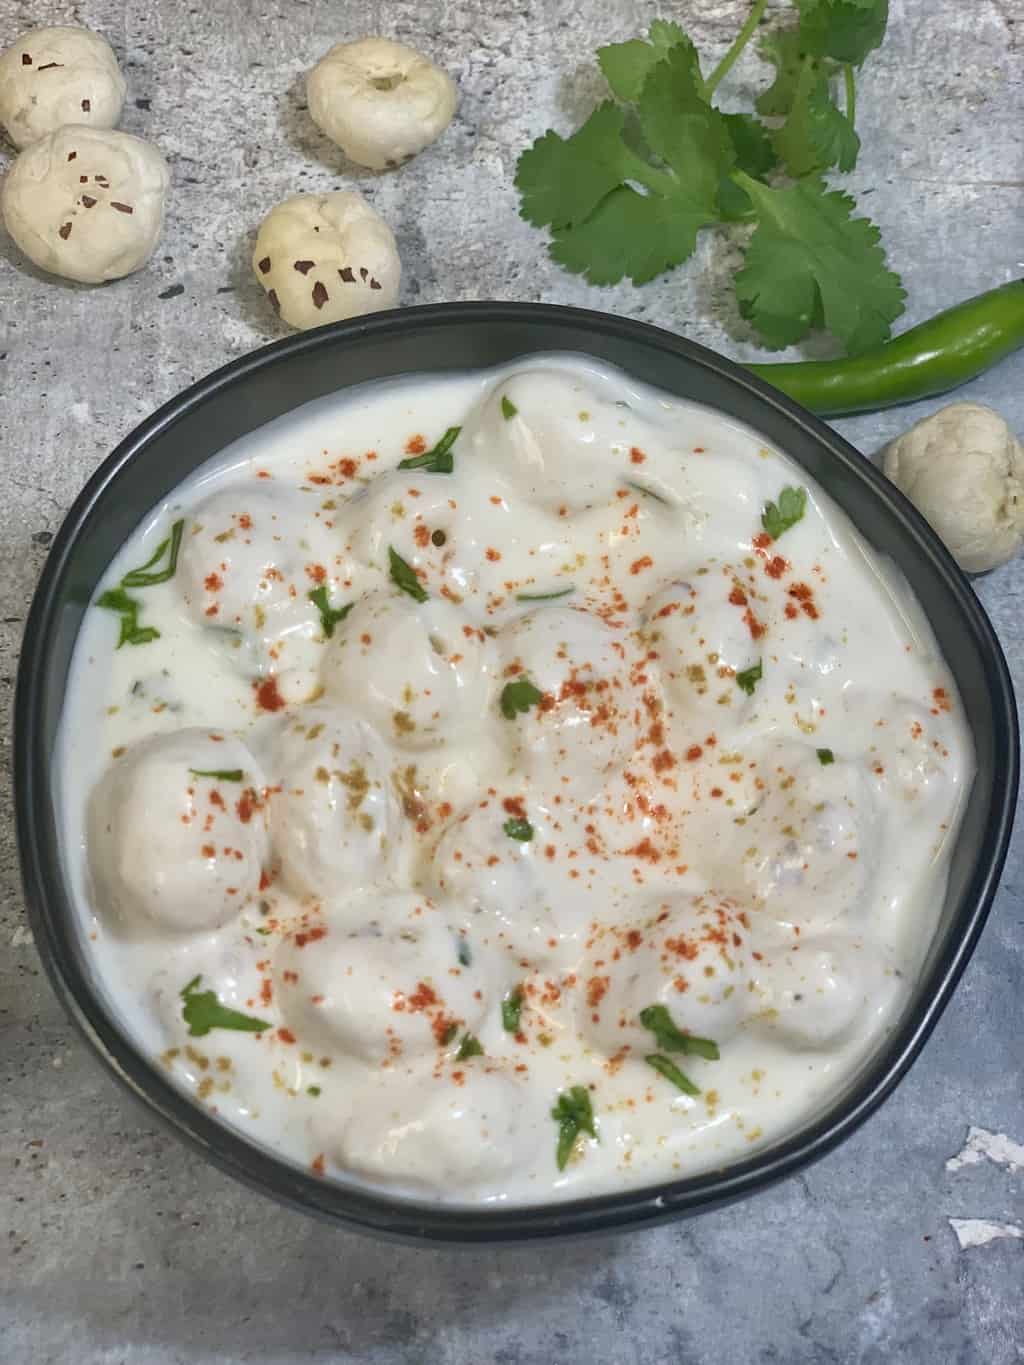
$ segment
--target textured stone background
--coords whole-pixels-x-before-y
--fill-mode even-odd
[[[1024,1171],[986,1159],[948,1173],[970,1123],[1024,1141],[1024,839],[1018,837],[990,923],[956,998],[910,1078],[859,1134],[818,1166],[745,1205],[643,1235],[567,1247],[467,1253],[397,1249],[347,1235],[271,1206],[198,1163],[118,1091],[71,1032],[44,979],[23,919],[8,799],[0,831],[0,1357],[5,1365],[141,1365],[326,1362],[541,1365],[554,1361],[651,1365],[839,1362],[1004,1365],[1024,1360],[1024,1241],[1012,1234],[961,1251],[950,1218],[979,1218],[1018,1228],[1024,1221]],[[492,298],[573,302],[648,319],[740,356],[751,354],[728,297],[729,244],[708,235],[690,268],[645,288],[592,289],[549,264],[541,237],[517,218],[512,176],[518,150],[550,124],[567,131],[601,91],[590,54],[599,42],[633,35],[658,13],[681,19],[714,60],[747,11],[746,0],[622,0],[312,3],[308,0],[94,0],[79,4],[0,2],[0,47],[34,24],[77,21],[105,32],[122,58],[131,87],[123,127],[156,140],[173,164],[174,185],[163,242],[145,272],[106,289],[89,289],[41,277],[0,233],[0,456],[3,462],[0,655],[5,796],[9,789],[9,713],[22,621],[51,536],[87,475],[133,424],[191,380],[282,333],[246,266],[253,227],[275,201],[300,189],[358,184],[397,230],[406,269],[404,302]],[[1024,271],[1024,0],[893,0],[890,36],[861,79],[858,120],[866,148],[854,182],[910,292],[908,322]],[[333,41],[371,31],[402,37],[442,59],[461,85],[462,109],[444,141],[398,173],[381,178],[346,166],[305,114],[301,75]],[[976,585],[999,630],[1019,687],[1024,681],[1024,560]],[[1024,359],[1019,357],[964,393],[996,405],[1024,431]],[[922,409],[839,424],[868,455]],[[738,97],[759,69],[753,54],[736,69],[726,94]]]

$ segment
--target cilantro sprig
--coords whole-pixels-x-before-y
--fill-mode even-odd
[[[397,467],[400,470],[413,470],[418,469],[431,473],[452,474],[454,466],[453,447],[461,431],[461,426],[453,426],[448,428],[434,447],[420,455],[402,460]]]
[[[180,995],[184,1002],[182,1015],[190,1036],[203,1037],[215,1028],[258,1033],[266,1031],[272,1026],[267,1022],[221,1005],[214,990],[200,991],[201,975],[197,975],[181,990]]]
[[[560,1093],[556,1103],[550,1112],[560,1127],[556,1152],[556,1161],[559,1171],[564,1170],[582,1134],[597,1138],[597,1131],[589,1093],[585,1086],[577,1085]]]
[[[888,0],[796,0],[798,26],[767,35],[757,46],[775,78],[756,100],[757,114],[721,112],[712,101],[717,87],[758,29],[767,0],[756,0],[736,39],[715,69],[705,77],[695,45],[677,24],[658,20],[647,37],[602,47],[596,57],[612,93],[569,138],[549,130],[520,156],[516,177],[524,219],[551,232],[550,253],[566,269],[600,285],[627,278],[640,285],[691,257],[701,230],[721,222],[746,221],[756,226],[735,284],[739,306],[767,346],[779,348],[800,340],[814,327],[827,327],[852,355],[884,342],[903,307],[904,292],[897,276],[887,269],[876,226],[855,214],[851,197],[828,189],[821,176],[835,167],[844,172],[855,166],[861,145],[855,129],[855,70],[884,38]],[[832,92],[842,80],[842,109]],[[778,185],[780,174],[797,183]]]

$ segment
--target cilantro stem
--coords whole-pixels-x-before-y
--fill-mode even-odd
[[[843,67],[845,98],[845,113],[851,129],[855,129],[856,102],[854,70],[851,63],[846,63]]]
[[[755,32],[767,5],[767,0],[756,0],[753,9],[729,49],[704,83],[706,97],[709,101],[717,86],[728,73]]]

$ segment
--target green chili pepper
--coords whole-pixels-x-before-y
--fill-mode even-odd
[[[828,361],[752,364],[745,367],[818,415],[832,417],[879,410],[941,394],[967,382],[1024,345],[1024,278],[979,295],[929,319],[879,347],[853,357]]]

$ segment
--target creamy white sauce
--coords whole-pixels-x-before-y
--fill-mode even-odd
[[[641,1185],[721,1166],[775,1141],[816,1116],[893,1028],[934,928],[973,756],[953,682],[910,590],[801,470],[743,426],[578,358],[557,356],[487,374],[369,386],[305,408],[234,445],[154,510],[111,567],[105,588],[148,560],[179,517],[185,524],[175,577],[129,591],[160,638],[117,649],[117,616],[93,608],[79,638],[58,753],[65,855],[96,973],[123,1028],[197,1101],[251,1138],[324,1175],[457,1202],[541,1202]],[[598,1136],[581,1135],[563,1171],[556,1164],[558,1094],[587,1087]],[[661,1004],[680,1031],[715,1042],[719,1059],[666,1051],[639,1014]],[[762,531],[762,511],[787,488],[807,490],[804,516],[772,542]],[[451,474],[395,467],[457,425]],[[195,1031],[212,1000],[266,1028]],[[391,579],[389,549],[410,565],[427,600],[418,603]],[[661,1054],[700,1090],[688,1095],[645,1059]],[[330,609],[352,608],[327,634],[311,591],[323,586]],[[506,1002],[521,992],[518,1030]]]

